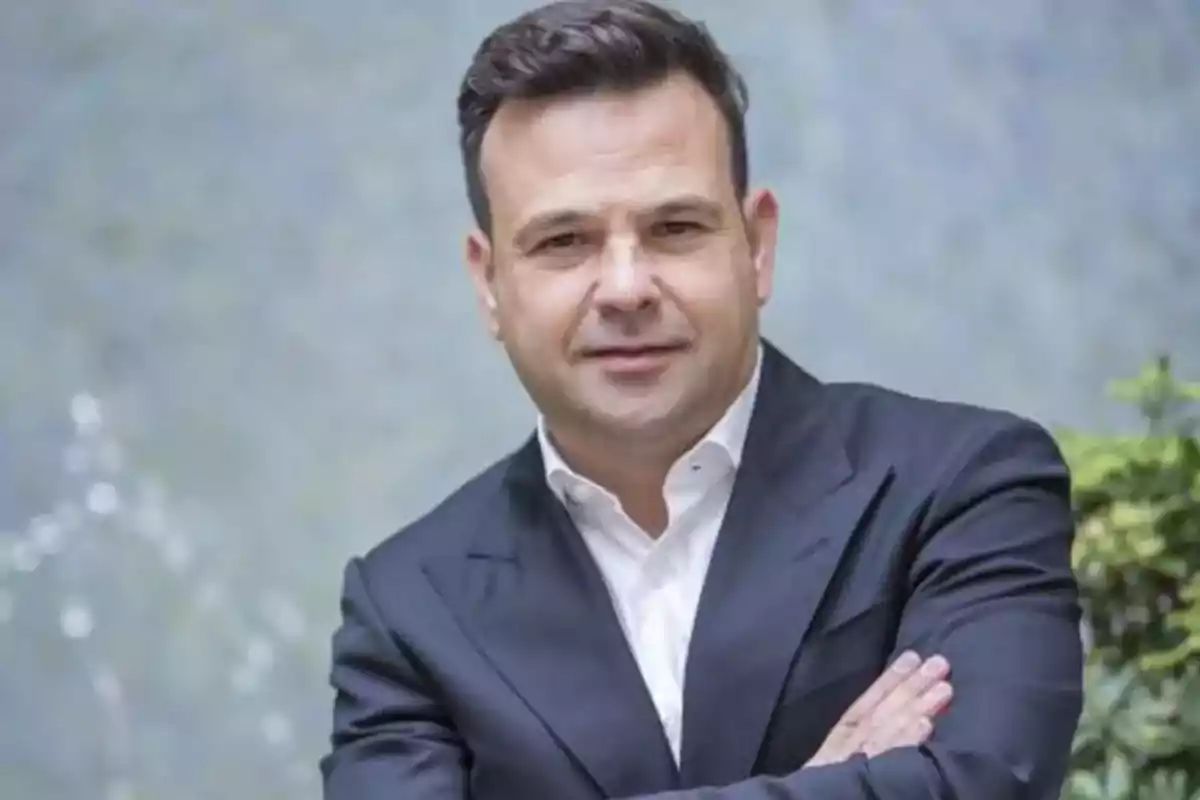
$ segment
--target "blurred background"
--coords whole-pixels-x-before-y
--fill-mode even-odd
[[[476,317],[460,252],[468,217],[456,142],[454,94],[471,52],[487,30],[531,4],[509,0],[221,0],[168,4],[123,0],[0,2],[0,798],[17,800],[319,798],[317,767],[329,730],[328,651],[343,564],[417,515],[529,433],[533,410]],[[1088,591],[1117,604],[1094,635],[1106,714],[1134,695],[1159,704],[1081,734],[1075,797],[1200,798],[1200,735],[1187,741],[1200,635],[1178,627],[1199,599],[1200,463],[1177,376],[1200,376],[1200,4],[1192,0],[1014,0],[967,3],[950,0],[692,0],[675,4],[706,21],[751,84],[750,142],[753,178],[778,188],[785,220],[776,294],[766,313],[766,334],[821,378],[880,382],[909,392],[1009,408],[1058,429],[1082,469],[1080,511],[1095,549],[1078,556]],[[1167,654],[1129,678],[1147,642]],[[1121,398],[1105,392],[1114,379],[1141,375]],[[1140,483],[1150,462],[1169,483]]]

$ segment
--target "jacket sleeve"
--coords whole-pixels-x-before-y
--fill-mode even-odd
[[[910,595],[901,619],[896,651],[912,648],[925,655],[941,653],[950,661],[954,700],[923,747],[895,749],[873,758],[858,757],[843,763],[802,770],[785,776],[753,778],[733,785],[656,794],[627,800],[1054,800],[1059,797],[1082,704],[1082,646],[1079,634],[1080,609],[1070,556],[1074,533],[1068,471],[1054,442],[1041,427],[1005,415],[1003,424],[974,437],[952,474],[929,496],[910,568]]]
[[[331,682],[335,693],[331,750],[321,761],[324,800],[391,800],[400,796],[426,800],[466,800],[467,792],[467,753],[441,703],[434,698],[418,664],[399,642],[387,633],[369,593],[360,560],[352,559],[346,567],[341,605],[342,622],[333,636]]]

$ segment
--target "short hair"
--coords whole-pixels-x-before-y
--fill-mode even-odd
[[[733,183],[738,199],[745,197],[749,176],[745,124],[749,96],[745,81],[702,24],[646,0],[557,0],[525,13],[495,29],[481,42],[461,83],[457,104],[460,141],[468,198],[477,225],[489,231],[492,220],[480,163],[482,139],[501,103],[510,99],[538,99],[602,91],[633,91],[656,83],[681,70],[698,82],[717,105],[727,125]]]

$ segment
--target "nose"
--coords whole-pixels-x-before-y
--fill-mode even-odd
[[[641,257],[635,244],[614,242],[606,251],[602,259],[601,271],[593,299],[600,311],[612,314],[625,314],[641,311],[657,306],[660,299],[660,290],[651,265]]]

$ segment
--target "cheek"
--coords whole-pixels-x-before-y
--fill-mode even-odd
[[[674,271],[668,282],[672,293],[692,324],[704,330],[724,330],[742,325],[749,308],[757,308],[756,289],[752,270],[745,270],[735,263],[726,261],[722,263],[692,264],[686,269]]]
[[[551,276],[514,282],[500,304],[500,326],[508,341],[525,353],[550,353],[561,350],[562,345],[567,342],[576,323],[581,297],[570,281],[561,276]]]

